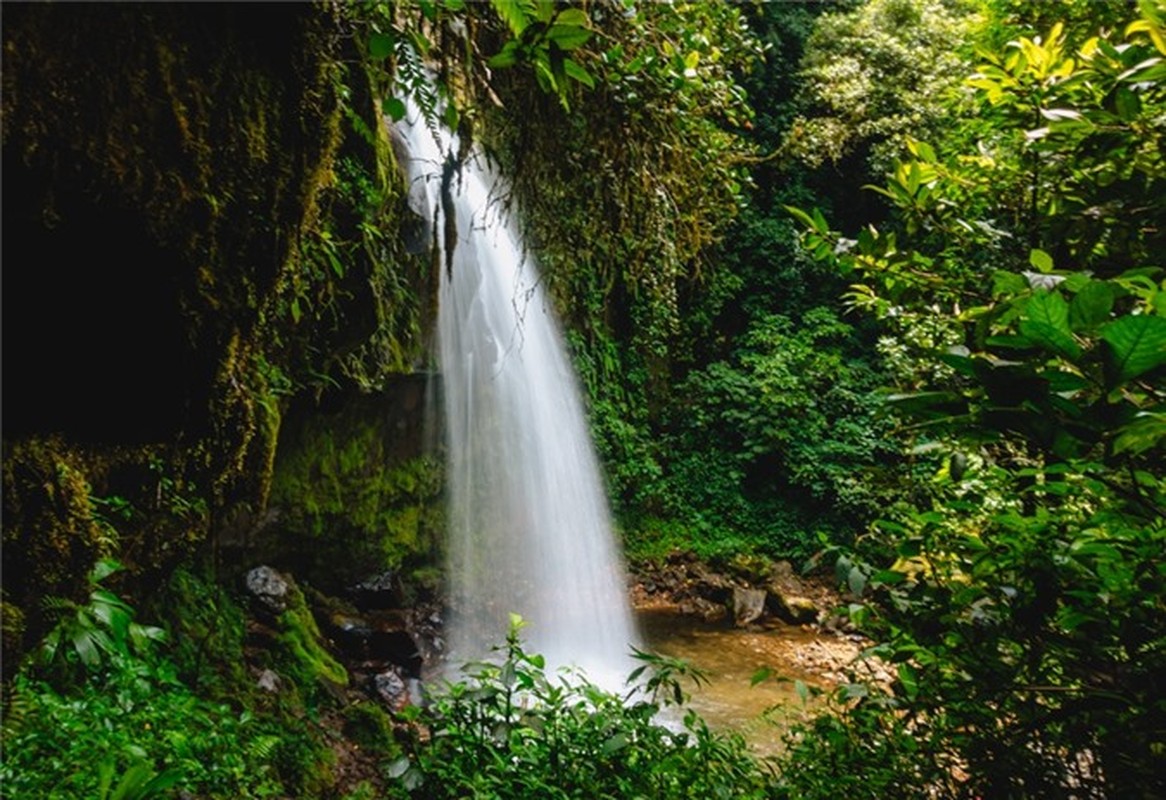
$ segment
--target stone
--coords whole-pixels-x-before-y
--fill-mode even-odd
[[[395,608],[400,606],[402,602],[402,592],[399,578],[394,571],[385,571],[368,578],[354,585],[349,588],[349,595],[352,601],[358,608],[366,610]]]
[[[287,610],[289,601],[290,587],[288,579],[269,566],[258,566],[249,571],[245,577],[245,585],[247,590],[263,608],[277,615]]]
[[[740,587],[733,587],[732,594],[733,621],[738,627],[750,624],[760,618],[765,609],[766,591],[759,589]]]
[[[399,711],[410,703],[411,695],[409,684],[397,669],[390,669],[373,676],[373,687],[378,697],[393,711]]]
[[[803,596],[778,592],[771,592],[768,596],[767,604],[774,615],[791,624],[808,624],[816,622],[819,615],[819,609],[812,599]]]
[[[269,693],[279,693],[281,686],[281,680],[278,674],[270,669],[263,669],[260,673],[257,679],[257,687]]]

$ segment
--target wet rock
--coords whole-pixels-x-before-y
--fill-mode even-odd
[[[761,589],[738,587],[732,587],[732,597],[733,619],[736,626],[745,626],[759,619],[765,609],[766,592]]]
[[[408,617],[404,614],[382,614],[370,617],[371,632],[367,642],[367,654],[371,658],[392,664],[402,669],[407,676],[418,677],[421,673],[423,658],[419,647],[410,630]]]
[[[328,617],[327,634],[342,652],[348,657],[357,659],[367,657],[369,649],[369,642],[373,634],[372,625],[362,617],[341,613],[334,613]]]
[[[360,609],[373,610],[397,608],[402,604],[403,594],[401,583],[396,573],[392,571],[385,571],[360,582],[349,588],[348,593],[353,603]]]
[[[769,593],[767,603],[771,613],[790,624],[810,624],[816,621],[819,614],[819,610],[815,602],[807,597],[778,591]]]
[[[445,651],[445,642],[443,634],[443,620],[441,607],[437,602],[412,608],[407,615],[407,628],[411,635],[423,663],[430,664],[441,658]]]
[[[390,669],[373,676],[373,688],[377,696],[393,711],[399,711],[410,704],[410,691],[408,682],[398,669]]]
[[[273,694],[278,693],[281,689],[281,680],[278,674],[270,669],[264,669],[259,674],[257,680],[257,686],[262,690]]]
[[[268,566],[260,566],[252,569],[245,575],[245,586],[247,590],[260,607],[276,615],[280,614],[287,610],[290,599],[290,581],[274,569]]]
[[[698,617],[708,622],[716,622],[724,620],[728,612],[727,606],[698,597],[683,600],[678,606],[679,612],[683,614]]]

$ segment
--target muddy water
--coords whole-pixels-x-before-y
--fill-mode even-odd
[[[681,615],[670,609],[639,609],[635,615],[648,649],[662,655],[684,659],[705,672],[709,683],[698,687],[685,683],[692,696],[690,704],[714,730],[733,730],[741,733],[754,751],[765,756],[780,753],[782,732],[799,719],[807,718],[817,703],[803,703],[795,688],[795,681],[826,689],[838,683],[838,672],[858,650],[849,642],[795,626],[777,625],[763,629],[736,629],[725,623],[708,623]],[[753,687],[750,678],[763,666],[772,670],[772,677]]]

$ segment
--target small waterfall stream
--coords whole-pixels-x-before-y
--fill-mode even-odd
[[[448,529],[449,665],[484,658],[504,639],[511,611],[530,622],[522,634],[526,649],[546,656],[548,669],[574,665],[604,688],[618,690],[632,667],[631,646],[640,646],[627,595],[622,557],[613,533],[607,500],[574,374],[553,311],[541,287],[536,269],[499,197],[500,183],[479,154],[456,166],[457,140],[442,130],[440,143],[415,109],[396,128],[402,144],[400,156],[410,184],[410,206],[433,224],[442,270],[438,318],[439,366],[442,376],[447,454]]]

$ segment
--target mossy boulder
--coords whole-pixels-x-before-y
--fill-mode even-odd
[[[249,661],[256,670],[273,670],[279,678],[278,687],[283,694],[283,706],[293,711],[338,697],[339,691],[350,682],[346,669],[330,652],[302,591],[291,576],[261,565],[248,572],[245,581],[251,596],[252,621],[248,631]]]
[[[288,417],[275,462],[271,504],[274,518],[263,541],[257,542],[257,557],[273,556],[285,567],[325,591],[341,591],[372,575],[404,566],[410,569],[437,559],[441,521],[442,466],[426,449],[423,435],[426,380],[422,375],[393,380],[383,393],[335,398],[329,407],[296,408]]]

